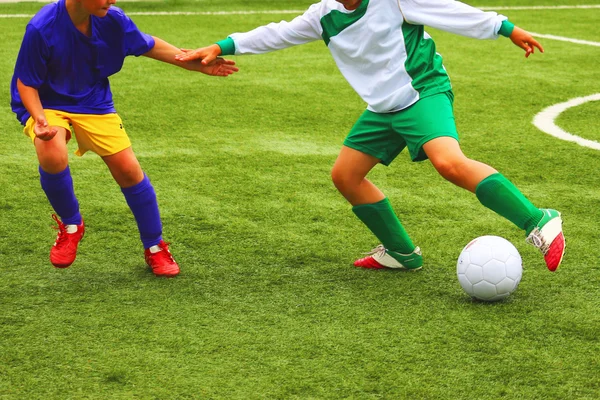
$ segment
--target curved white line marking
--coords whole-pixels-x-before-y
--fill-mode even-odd
[[[543,110],[534,117],[533,123],[537,128],[546,133],[559,139],[576,143],[582,146],[598,150],[600,150],[600,143],[592,140],[585,139],[567,132],[557,126],[554,122],[557,117],[563,112],[568,109],[592,101],[600,101],[600,92],[589,96],[576,98],[569,100],[566,102],[553,105]]]

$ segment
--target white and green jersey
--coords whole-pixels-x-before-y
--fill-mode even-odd
[[[357,9],[350,11],[335,0],[324,0],[314,4],[303,14],[288,22],[272,23],[245,33],[234,33],[229,36],[234,42],[236,55],[265,53],[322,39],[330,51],[340,71],[353,88],[368,105],[369,110],[379,113],[396,111],[406,108],[422,97],[450,90],[451,84],[432,39],[424,30],[424,25],[464,36],[481,39],[495,39],[506,17],[490,12],[485,12],[454,0],[363,0]]]

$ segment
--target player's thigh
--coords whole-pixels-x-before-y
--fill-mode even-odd
[[[344,141],[344,146],[378,159],[380,163],[388,166],[406,145],[405,140],[394,132],[392,125],[393,113],[376,113],[366,110],[360,117],[352,128]]]
[[[109,114],[70,114],[71,122],[77,141],[79,149],[75,153],[80,156],[86,152],[91,151],[102,157],[109,156],[118,153],[131,146],[130,140],[123,126],[121,118],[115,113]]]
[[[463,153],[458,142],[454,137],[446,136],[437,137],[426,142],[422,147],[427,156],[435,167],[446,165],[450,165],[465,161],[466,157]]]
[[[458,136],[453,111],[453,97],[451,92],[446,92],[423,98],[408,108],[395,114],[394,123],[394,130],[404,138],[412,160],[419,161],[427,159],[431,154],[427,152],[424,147],[425,144],[438,138],[448,138],[458,146]]]

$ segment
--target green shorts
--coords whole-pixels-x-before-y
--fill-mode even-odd
[[[412,161],[419,161],[426,160],[427,156],[421,147],[426,143],[434,138],[448,136],[458,139],[453,110],[453,93],[449,91],[423,98],[404,110],[390,113],[377,113],[367,110],[362,114],[353,127],[344,141],[344,145],[380,159],[382,164],[389,165],[406,146],[408,148]]]

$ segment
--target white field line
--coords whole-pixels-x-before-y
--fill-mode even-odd
[[[554,6],[509,6],[487,7],[477,7],[477,8],[488,11],[499,10],[554,10],[577,9],[591,9],[600,8],[600,5],[558,5]]]
[[[196,12],[180,12],[176,11],[172,12],[167,11],[147,12],[127,12],[128,15],[156,16],[181,15],[240,15],[263,14],[301,14],[306,10],[265,10],[263,11],[226,11],[204,12],[200,11]],[[600,5],[557,5],[555,6],[508,6],[486,7],[478,7],[483,10],[557,10],[580,9],[600,9]],[[0,18],[29,18],[33,16],[32,14],[0,14]],[[15,3],[20,2],[19,0],[0,0],[0,3]],[[39,1],[42,2],[51,2],[49,1]]]
[[[600,143],[598,142],[586,139],[580,137],[569,133],[557,126],[554,122],[560,114],[570,108],[578,106],[591,101],[600,101],[600,92],[589,96],[576,98],[569,100],[566,102],[553,105],[543,110],[534,117],[533,123],[537,128],[546,133],[559,139],[576,143],[582,146],[598,150],[600,150]]]
[[[589,41],[564,37],[546,34],[542,34],[531,32],[530,32],[533,36],[543,38],[560,41],[570,42],[572,43],[588,45],[593,46],[600,47],[600,42]]]

